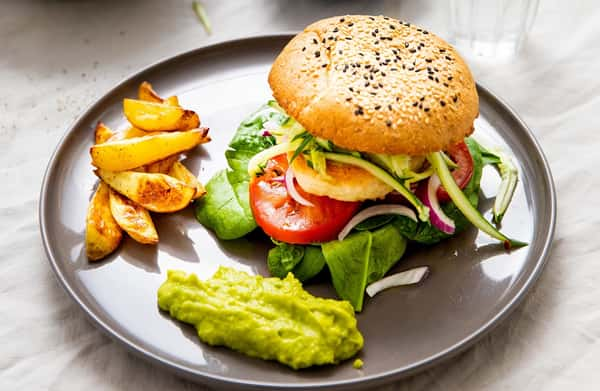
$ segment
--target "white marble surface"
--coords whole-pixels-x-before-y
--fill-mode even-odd
[[[205,1],[214,26],[214,34],[208,38],[191,11],[190,1],[28,1],[0,1],[0,279],[0,390],[181,390],[202,389],[136,358],[94,328],[57,283],[44,256],[38,228],[37,205],[42,176],[50,154],[68,125],[90,104],[128,74],[159,59],[212,42],[254,34],[297,29],[322,16],[344,13],[391,13],[444,34],[446,27],[444,1]],[[600,155],[595,149],[600,146],[600,80],[595,73],[600,66],[600,10],[594,1],[543,0],[528,44],[519,59],[507,64],[471,63],[476,78],[508,101],[532,128],[550,160],[558,193],[558,220],[556,236],[549,264],[532,293],[510,318],[467,352],[424,373],[385,388],[397,390],[502,390],[525,389],[562,390],[596,390],[600,388],[600,264],[599,217]]]

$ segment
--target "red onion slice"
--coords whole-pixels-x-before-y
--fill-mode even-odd
[[[440,180],[436,173],[429,178],[427,186],[426,192],[423,192],[422,201],[425,205],[429,207],[430,213],[430,222],[434,227],[447,234],[453,234],[455,230],[455,222],[446,215],[440,206],[437,194],[437,190],[440,186]]]
[[[300,194],[297,190],[294,183],[294,175],[293,171],[290,166],[285,174],[285,183],[288,194],[297,202],[302,205],[310,207],[314,207],[314,205]]]
[[[371,217],[378,215],[392,214],[405,216],[417,222],[417,218],[414,211],[406,206],[393,204],[382,204],[380,205],[376,205],[365,209],[361,211],[352,218],[340,232],[338,235],[338,240],[343,240],[351,231],[354,227],[363,221]]]
[[[429,266],[422,266],[391,275],[375,282],[367,286],[366,291],[369,296],[372,297],[383,290],[393,287],[416,284],[422,281],[429,273]]]

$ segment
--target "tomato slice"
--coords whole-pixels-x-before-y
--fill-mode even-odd
[[[306,192],[296,184],[296,188],[300,194],[315,206],[310,207],[297,203],[288,193],[283,179],[288,166],[287,155],[279,155],[267,162],[263,175],[253,178],[250,183],[250,205],[256,222],[264,231],[268,235],[277,240],[293,244],[305,244],[329,241],[335,239],[341,230],[357,211],[361,204],[360,202],[347,202],[335,200],[325,196],[317,196]]]
[[[462,189],[468,184],[473,174],[473,160],[467,145],[464,140],[448,149],[446,152],[449,156],[458,166],[458,167],[451,172],[458,186]],[[437,191],[437,195],[439,202],[447,202],[451,200],[448,194],[442,186],[440,186]]]

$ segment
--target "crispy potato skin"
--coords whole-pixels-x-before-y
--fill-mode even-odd
[[[158,103],[132,99],[124,99],[123,104],[124,113],[131,124],[140,129],[147,131],[182,131],[194,129],[200,126],[200,117],[193,111],[184,109],[180,107],[162,103]]]
[[[122,231],[112,215],[109,203],[109,188],[104,182],[100,181],[96,191],[90,202],[86,219],[86,230],[85,241],[87,258],[93,261],[100,260],[114,251],[118,246],[122,238]]]
[[[145,244],[157,244],[159,240],[158,234],[151,218],[150,214],[146,209],[132,201],[124,197],[110,188],[110,193],[109,197],[110,203],[110,209],[114,218],[118,225],[136,241]]]
[[[195,193],[193,199],[197,199],[203,196],[206,192],[205,188],[200,182],[197,177],[190,172],[180,161],[176,161],[171,167],[167,174],[195,188]]]
[[[174,212],[185,208],[191,201],[196,191],[194,187],[188,185],[183,182],[164,174],[136,172],[132,171],[114,172],[98,169],[94,172],[113,189],[136,203],[153,212]]]
[[[121,140],[110,141],[91,147],[90,152],[92,159],[92,164],[97,167],[112,171],[123,171],[132,169],[161,160],[167,157],[190,149],[200,144],[210,141],[210,137],[207,136],[208,128],[201,128],[188,131],[163,133]]]

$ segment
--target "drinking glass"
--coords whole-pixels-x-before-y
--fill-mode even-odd
[[[485,1],[473,0],[450,0],[450,21],[449,36],[450,40],[463,54],[494,58],[509,58],[515,55],[520,49],[525,41],[527,34],[534,22],[538,6],[539,0],[489,0]]]

